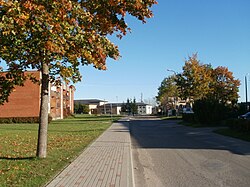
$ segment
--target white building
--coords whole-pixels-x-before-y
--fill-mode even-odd
[[[75,105],[77,103],[81,104],[86,105],[89,107],[89,114],[98,114],[98,108],[99,106],[103,106],[103,105],[108,102],[104,100],[94,99],[82,99],[78,100],[74,100]]]
[[[120,103],[109,103],[102,105],[98,106],[98,114],[107,114],[120,115],[121,113],[122,104]]]
[[[136,103],[136,104],[138,108],[138,114],[141,115],[151,115],[152,113],[152,109],[153,107],[151,105],[143,103]]]

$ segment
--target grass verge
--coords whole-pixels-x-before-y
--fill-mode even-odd
[[[182,120],[182,116],[165,116],[160,118],[163,120]]]
[[[214,130],[215,133],[220,134],[222,135],[231,137],[236,138],[243,140],[248,141],[250,142],[250,136],[249,132],[241,132],[235,131],[229,128],[227,128],[223,129],[225,128],[221,129]]]
[[[48,133],[48,148],[47,153],[48,155],[46,159],[40,159],[36,158],[36,149],[38,129],[38,124],[0,124],[0,186],[5,187],[9,186],[14,187],[24,186],[31,187],[37,187],[42,186],[47,183],[50,179],[77,156],[95,139],[111,125],[112,120],[116,120],[121,117],[115,117],[111,118],[107,116],[86,116],[77,115],[76,118],[72,118],[54,121],[49,124]]]

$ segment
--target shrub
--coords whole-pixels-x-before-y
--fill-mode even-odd
[[[194,113],[183,113],[182,116],[183,121],[193,123],[197,121],[195,121],[195,117]]]
[[[12,117],[8,118],[0,118],[0,123],[4,123],[8,124],[13,123],[39,123],[39,117]],[[49,124],[52,120],[52,118],[49,114],[48,118],[48,122]]]
[[[6,124],[10,123],[14,123],[12,121],[12,118],[0,118],[0,123],[8,123]]]
[[[230,119],[226,120],[226,122],[227,126],[233,130],[239,131],[242,132],[250,132],[250,120],[240,119]]]
[[[198,122],[202,124],[212,124],[212,123],[221,121],[227,119],[231,112],[231,107],[212,99],[203,99],[195,101],[193,108],[195,116],[195,120],[196,118]]]

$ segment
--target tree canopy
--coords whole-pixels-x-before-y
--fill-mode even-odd
[[[176,82],[176,75],[172,75],[174,76],[165,77],[161,83],[160,87],[158,89],[158,94],[156,98],[161,104],[162,105],[166,106],[170,101],[171,103],[173,102],[173,98],[178,97],[178,92]]]
[[[155,0],[97,0],[39,0],[22,0],[18,1],[12,0],[7,1],[0,0],[0,58],[6,62],[10,72],[15,72],[18,70],[35,69],[42,70],[42,64],[46,63],[49,67],[50,79],[55,79],[55,76],[59,75],[65,79],[69,79],[75,82],[81,79],[79,69],[79,65],[84,65],[91,64],[96,68],[106,70],[106,60],[108,57],[116,59],[120,56],[117,46],[110,41],[106,36],[116,33],[119,38],[125,35],[130,29],[125,21],[126,14],[130,14],[143,22],[148,18],[153,17],[150,8],[153,4],[157,4]],[[11,84],[11,82],[5,82],[8,81],[1,76],[2,82]],[[23,75],[19,72],[19,77],[23,77],[20,81],[25,80]]]
[[[192,103],[200,101],[198,105],[209,104],[213,101],[212,103],[216,103],[216,106],[224,106],[230,104],[234,105],[237,101],[239,96],[238,94],[240,82],[239,80],[234,78],[233,73],[229,71],[227,67],[220,66],[214,69],[210,64],[202,64],[198,58],[198,54],[196,53],[186,59],[183,69],[182,67],[183,71],[173,76],[166,77],[161,83],[160,87],[158,89],[158,94],[156,98],[161,104],[163,108],[168,105],[172,98],[176,97],[177,95],[182,99],[187,100]]]
[[[211,64],[202,64],[198,59],[197,53],[191,56],[185,61],[185,65],[183,67],[183,72],[177,75],[177,84],[179,92],[179,96],[184,99],[188,98],[194,101],[196,100],[209,98],[224,103],[230,102],[232,103],[236,103],[238,99],[238,93],[240,82],[239,80],[234,78],[233,73],[228,70],[228,68],[220,66],[216,68],[212,68]]]
[[[181,98],[186,99],[188,98],[192,100],[196,100],[205,97],[211,90],[210,84],[212,81],[211,72],[212,74],[212,69],[211,65],[207,64],[202,64],[198,59],[197,53],[191,56],[190,55],[186,61],[185,60],[185,64],[183,67],[183,72],[177,75],[177,83],[179,91],[179,94]]]
[[[79,66],[91,64],[96,68],[102,70],[106,70],[106,59],[111,58],[115,59],[119,58],[120,54],[117,46],[108,39],[109,35],[115,34],[120,38],[130,31],[130,29],[125,21],[127,13],[146,23],[146,19],[152,17],[152,11],[149,9],[158,2],[154,0],[18,0],[0,0],[0,59],[5,61],[10,75],[14,75],[10,79],[3,75],[0,78],[0,102],[3,103],[8,97],[15,85],[22,85],[26,78],[23,72],[29,69],[35,69],[41,71],[42,76],[41,83],[41,97],[38,148],[38,156],[43,158],[46,157],[47,139],[48,111],[48,92],[49,82],[55,82],[58,77],[62,77],[66,82],[71,81],[76,82],[81,80],[81,76],[79,70]]]

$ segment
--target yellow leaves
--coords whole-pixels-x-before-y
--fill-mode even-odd
[[[35,5],[30,2],[32,1],[27,0],[23,5],[26,9],[31,10],[33,10],[34,6]]]
[[[72,2],[68,0],[62,0],[62,3],[66,9],[67,10],[69,11],[72,10]]]
[[[5,36],[9,35],[11,31],[9,30],[5,31],[4,31],[1,33]]]
[[[33,67],[36,67],[36,61],[43,56],[36,51],[45,51],[44,57],[48,60],[58,60],[67,59],[69,63],[60,65],[65,67],[66,69],[62,69],[62,75],[69,76],[74,74],[73,70],[67,70],[68,64],[75,64],[79,58],[85,59],[85,63],[93,64],[96,68],[105,70],[107,56],[116,60],[119,56],[118,48],[105,37],[114,33],[119,37],[124,36],[129,29],[124,18],[127,13],[141,20],[145,19],[151,15],[150,7],[157,2],[154,0],[136,0],[132,1],[122,0],[113,0],[101,1],[97,0],[89,1],[81,1],[63,0],[53,0],[46,4],[45,1],[34,0],[16,1],[10,1],[0,0],[0,4],[5,8],[4,14],[0,16],[1,21],[0,26],[1,33],[7,44],[11,42],[13,50],[9,48],[5,50],[2,46],[1,53],[4,49],[5,54],[15,54],[10,57],[6,55],[11,60],[19,60],[21,59],[13,59],[19,57]]]
[[[59,44],[58,46],[56,43],[49,40],[50,41],[46,41],[45,43],[45,46],[44,46],[47,51],[51,53],[57,53],[63,55],[65,52],[64,47]]]
[[[14,18],[15,21],[18,25],[23,26],[25,25],[29,18],[29,15],[28,14],[24,15],[26,14],[23,14],[19,15],[20,16]]]
[[[75,71],[74,68],[73,68],[69,66],[70,67],[61,66],[59,67],[60,71],[60,76],[64,78],[66,83],[70,81],[66,78],[71,78],[75,75]]]

